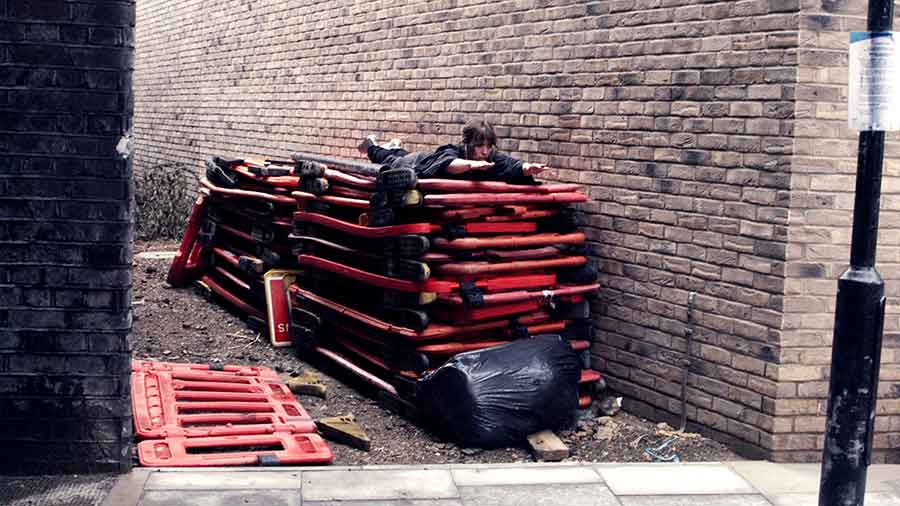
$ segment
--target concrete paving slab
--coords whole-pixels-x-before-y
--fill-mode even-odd
[[[881,464],[869,466],[867,474],[867,492],[877,491],[892,492],[900,495],[900,465]]]
[[[300,480],[301,472],[257,472],[253,473],[233,472],[208,472],[196,470],[192,473],[153,473],[147,481],[145,490],[258,490],[299,489],[301,484]]]
[[[460,495],[465,506],[557,506],[561,505],[572,506],[620,506],[619,502],[606,486],[601,484],[553,484],[533,486],[494,486],[460,487]]]
[[[696,506],[700,505],[707,506],[772,506],[762,495],[753,495],[737,494],[735,495],[684,495],[675,496],[671,495],[653,496],[618,496],[622,506]]]
[[[773,506],[818,506],[818,493],[811,493],[807,494],[778,494],[767,497]],[[864,499],[865,506],[896,506],[900,505],[900,494],[896,494],[883,492],[867,492]]]
[[[322,502],[318,501],[304,501],[302,506],[464,506],[460,499],[422,500],[396,499],[397,500],[375,501],[326,501]]]
[[[119,477],[117,482],[105,499],[101,506],[132,506],[137,504],[144,491],[144,487],[146,483],[153,471],[143,468],[135,468],[130,472]]]
[[[762,461],[738,461],[727,464],[762,493],[767,495],[782,494],[817,494],[819,490],[821,468],[821,464],[780,464]],[[895,492],[892,481],[897,480],[900,475],[900,466],[892,465],[875,465],[868,468],[866,486],[867,492]]]
[[[694,495],[755,494],[756,490],[740,476],[723,464],[630,464],[613,467],[603,466],[597,468],[609,488],[617,495]]]
[[[278,490],[274,491],[247,490],[243,491],[147,491],[138,506],[301,506],[300,491]]]
[[[362,471],[346,470],[330,472],[304,472],[302,476],[302,496],[304,501],[333,501],[407,499],[437,499],[458,498],[458,492],[449,470],[368,470]]]
[[[602,483],[603,481],[599,474],[589,467],[536,468],[521,466],[522,467],[498,468],[489,467],[485,468],[459,469],[452,469],[453,479],[457,486],[520,485],[579,483]]]

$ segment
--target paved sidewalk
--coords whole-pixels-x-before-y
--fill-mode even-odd
[[[819,464],[776,464],[765,462],[743,461],[727,463],[651,464],[528,464],[269,468],[152,469],[141,468],[121,478],[102,506],[333,506],[459,506],[501,505],[628,506],[816,506],[819,481]],[[900,465],[877,465],[869,468],[866,506],[900,506]]]

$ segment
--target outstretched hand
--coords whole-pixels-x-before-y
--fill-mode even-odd
[[[545,170],[550,169],[547,165],[540,163],[527,163],[527,162],[523,164],[523,174],[526,176],[533,176],[539,174]]]

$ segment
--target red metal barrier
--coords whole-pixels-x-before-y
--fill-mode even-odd
[[[471,220],[490,216],[496,214],[497,210],[492,207],[478,207],[476,208],[450,209],[442,210],[436,215],[439,219],[456,220]]]
[[[533,193],[467,193],[445,194],[426,194],[423,199],[423,205],[430,206],[469,207],[474,205],[531,204],[564,204],[586,202],[588,197],[584,194],[575,192],[539,194]]]
[[[173,378],[185,380],[196,379],[200,381],[209,380],[220,382],[233,382],[244,383],[246,378],[257,378],[261,381],[276,382],[280,381],[278,374],[271,368],[256,366],[222,365],[213,364],[181,363],[161,362],[136,359],[131,362],[131,370],[135,372],[169,372],[173,374]]]
[[[586,340],[570,340],[569,342],[571,346],[574,351],[579,352],[587,350],[590,348],[590,341]]]
[[[458,287],[457,282],[429,280],[419,283],[380,275],[345,265],[312,255],[300,255],[296,258],[301,265],[305,265],[346,277],[374,286],[406,292],[421,293],[450,293]]]
[[[517,221],[509,222],[482,222],[466,223],[462,225],[467,233],[472,234],[505,234],[528,233],[534,232],[537,228],[535,222]]]
[[[456,193],[526,193],[531,194],[568,193],[575,192],[582,187],[578,185],[565,183],[534,185],[519,185],[496,181],[478,181],[434,178],[418,179],[417,189],[427,192]]]
[[[369,209],[369,201],[364,199],[327,195],[315,195],[311,193],[296,191],[290,194],[298,201],[306,203],[313,202],[321,202],[346,207],[365,210]]]
[[[503,222],[517,220],[529,220],[547,218],[557,215],[560,211],[553,209],[538,209],[526,211],[518,215],[493,215],[484,217],[486,222]]]
[[[513,250],[493,250],[491,249],[484,251],[484,256],[494,262],[509,261],[534,260],[558,257],[560,254],[560,250],[552,246],[546,246],[540,248]]]
[[[509,327],[510,323],[508,319],[462,325],[453,325],[432,323],[424,330],[418,333],[410,329],[385,322],[370,315],[325,298],[292,284],[290,288],[291,293],[300,298],[297,302],[299,307],[303,307],[307,301],[315,306],[321,307],[362,324],[372,329],[405,338],[415,342],[432,341],[454,337],[471,335],[489,331],[495,331]],[[541,318],[546,319],[547,313],[532,310],[532,315],[516,317],[517,323],[535,322]]]
[[[214,372],[183,374],[162,370],[132,372],[131,378],[133,415],[137,436],[145,438],[155,438],[175,436],[195,436],[266,433],[278,430],[292,432],[315,432],[315,423],[283,383],[262,380],[257,377],[228,376],[227,380]],[[221,421],[211,414],[221,415],[242,416],[240,424],[230,420],[228,427],[206,426],[196,426]]]
[[[201,281],[212,291],[227,302],[239,310],[249,315],[264,321],[266,319],[266,315],[258,309],[252,306],[229,291],[214,280],[208,274],[201,277]]]
[[[327,358],[339,366],[355,375],[375,387],[393,394],[397,396],[397,391],[393,386],[358,366],[337,352],[321,347],[317,347],[313,351]]]
[[[507,304],[496,304],[484,307],[474,308],[467,308],[463,306],[438,306],[433,309],[434,316],[443,321],[452,321],[464,324],[505,317],[535,311],[551,303],[545,297]],[[583,295],[571,295],[570,296],[560,297],[561,301],[572,302],[583,300]]]
[[[357,189],[352,187],[337,185],[332,185],[330,188],[330,192],[334,195],[348,198],[368,200],[372,197],[373,193],[368,191]]]
[[[567,234],[545,233],[520,236],[506,236],[479,238],[462,238],[449,240],[444,238],[438,237],[434,239],[434,245],[440,248],[454,250],[467,250],[491,248],[525,248],[564,244],[582,244],[586,238],[583,232]]]
[[[501,304],[509,304],[532,300],[551,300],[560,297],[587,293],[599,289],[600,284],[591,284],[587,285],[561,285],[555,289],[532,290],[520,290],[497,293],[487,293],[482,296],[484,305]],[[464,302],[461,296],[453,294],[438,294],[438,300],[442,302],[454,305],[463,305]]]
[[[315,434],[297,434],[277,432],[272,434],[262,435],[241,435],[214,437],[174,437],[163,440],[149,440],[138,443],[138,455],[141,465],[151,467],[184,467],[262,465],[268,466],[289,465],[326,464],[333,460],[333,453],[322,438]],[[216,450],[224,448],[235,450],[223,453]],[[271,447],[266,450],[253,449],[260,447]]]
[[[530,260],[521,260],[502,262],[460,262],[446,263],[435,266],[436,274],[463,276],[471,276],[478,275],[556,269],[581,266],[587,263],[587,258],[583,256],[568,256],[564,257]]]
[[[264,192],[234,189],[222,188],[214,185],[204,177],[200,179],[201,185],[206,188],[215,193],[232,197],[258,199],[268,201],[277,204],[296,206],[296,200],[286,195],[276,195]]]
[[[326,168],[323,175],[330,181],[365,190],[374,191],[377,187],[375,178],[365,177],[366,176],[348,174],[340,171]]]
[[[583,369],[580,376],[579,380],[579,384],[593,383],[601,379],[602,375],[597,371],[590,369]]]
[[[245,164],[233,166],[232,170],[240,176],[243,180],[258,184],[272,187],[293,189],[298,187],[300,183],[300,177],[291,175],[281,176],[258,176],[248,169],[249,162],[245,162]]]
[[[208,198],[204,193],[200,193],[195,202],[190,216],[178,251],[173,260],[167,275],[167,282],[174,287],[182,286],[198,275],[200,270],[201,247],[198,241],[198,235],[207,212]]]
[[[293,219],[297,222],[316,224],[359,237],[376,239],[409,235],[424,235],[436,233],[441,230],[441,226],[428,223],[419,223],[396,225],[381,227],[369,227],[348,223],[344,221],[324,215],[302,211],[294,212]]]
[[[489,293],[500,292],[525,288],[535,288],[551,286],[556,284],[556,274],[529,274],[525,275],[494,277],[480,279],[474,282],[476,287]]]
[[[377,368],[386,372],[390,372],[411,379],[418,379],[420,375],[412,371],[396,370],[387,366],[384,361],[372,353],[353,343],[349,340],[340,336],[330,336],[334,342]]]
[[[531,325],[526,327],[529,335],[552,334],[561,332],[565,330],[569,323],[568,319],[560,321],[555,321]],[[510,330],[508,333],[512,333]]]

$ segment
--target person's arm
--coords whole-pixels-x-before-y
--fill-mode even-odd
[[[468,160],[460,158],[454,158],[447,166],[445,170],[448,174],[456,175],[471,171],[486,171],[494,167],[494,163],[487,161],[482,161]]]
[[[525,162],[498,152],[494,152],[490,158],[495,164],[495,168],[492,172],[490,179],[502,181],[515,184],[539,184],[531,177],[539,174],[548,168],[545,164]]]

